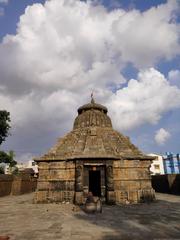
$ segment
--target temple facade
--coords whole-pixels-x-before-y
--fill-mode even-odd
[[[39,175],[37,189],[34,200],[36,203],[41,202],[61,202],[66,201],[81,204],[85,202],[88,192],[92,192],[93,195],[101,198],[103,202],[110,203],[125,203],[129,202],[136,203],[154,199],[154,191],[151,185],[150,169],[151,162],[154,158],[143,154],[140,150],[131,143],[129,138],[113,129],[110,117],[107,114],[108,110],[105,106],[98,104],[92,98],[91,103],[81,106],[78,110],[78,115],[74,122],[73,130],[63,137],[59,139],[57,143],[48,153],[41,157],[34,159],[38,163],[39,171]]]

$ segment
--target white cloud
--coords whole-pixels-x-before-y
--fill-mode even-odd
[[[89,100],[90,92],[94,89],[99,102],[107,104],[117,129],[131,129],[146,123],[152,124],[157,123],[164,113],[179,106],[180,101],[179,90],[176,86],[171,86],[162,74],[149,66],[154,65],[161,58],[170,59],[179,53],[180,49],[178,41],[179,27],[174,18],[174,13],[177,9],[177,3],[173,0],[144,12],[133,10],[126,11],[122,9],[117,9],[113,11],[108,11],[101,5],[94,5],[89,1],[85,2],[77,0],[53,0],[46,1],[45,5],[35,4],[26,8],[25,14],[20,17],[16,35],[7,35],[0,45],[0,108],[5,108],[11,112],[13,126],[20,130],[26,129],[29,133],[25,132],[29,137],[33,134],[31,129],[45,129],[50,128],[61,135],[62,129],[71,128],[75,112],[79,105],[85,103]],[[140,72],[137,80],[130,79],[125,88],[121,89],[114,93],[111,89],[118,89],[127,81],[122,74],[122,70],[130,62],[136,66]]]
[[[4,16],[5,12],[4,7],[0,7],[0,17],[3,16]],[[3,3],[4,4],[8,4],[9,0],[0,0],[0,4]]]
[[[0,0],[0,3],[6,3],[6,4],[10,1],[8,0]]]
[[[4,8],[0,7],[0,17],[4,15]]]
[[[155,137],[156,138],[154,138],[157,144],[160,145],[164,145],[166,141],[170,138],[171,134],[166,130],[163,128],[161,128],[156,132]]]
[[[170,82],[172,85],[176,85],[176,86],[180,87],[180,71],[178,70],[171,70],[168,74],[168,78]]]
[[[152,68],[142,71],[138,75],[138,80],[132,79],[128,82],[128,86],[124,88],[119,90],[109,98],[108,104],[112,117],[113,115],[115,125],[119,129],[131,129],[146,123],[155,124],[159,121],[162,116],[162,114],[172,109],[180,106],[180,89],[175,86],[171,86],[163,74]]]
[[[86,85],[106,88],[109,83],[118,85],[125,81],[119,73],[128,62],[132,62],[134,65],[146,67],[153,65],[161,58],[165,58],[170,59],[180,52],[180,48],[178,44],[178,25],[172,21],[173,12],[177,9],[175,1],[170,1],[166,4],[162,5],[157,8],[153,8],[142,13],[136,10],[126,11],[121,9],[110,12],[100,6],[94,6],[89,2],[85,3],[77,0],[52,0],[47,1],[45,5],[37,4],[27,8],[25,14],[21,16],[17,31],[17,35],[13,36],[6,36],[3,43],[0,47],[0,52],[1,56],[7,56],[0,63],[0,70],[6,84],[13,78],[13,82],[21,80],[21,86],[27,84],[31,84],[48,89],[67,88],[73,91],[79,89],[80,85],[82,90]],[[10,64],[11,69],[6,70]],[[14,92],[18,88],[13,88]]]
[[[13,130],[18,129],[29,127],[38,122],[43,125],[47,128],[49,127],[54,130],[60,128],[63,121],[63,127],[70,127],[66,124],[73,124],[67,119],[72,119],[72,115],[73,115],[77,105],[76,102],[77,95],[67,91],[63,90],[63,91],[60,90],[49,95],[41,96],[39,92],[35,93],[32,93],[16,98],[4,95],[0,95],[0,109],[5,109],[11,113],[12,125]],[[51,122],[52,120],[52,125],[47,125]]]
[[[123,60],[132,62],[136,66],[144,67],[151,66],[160,59],[163,58],[169,59],[171,58],[180,52],[178,41],[178,31],[179,26],[173,23],[174,14],[173,14],[176,7],[177,2],[172,0],[173,1],[168,1],[168,3],[164,5],[159,5],[156,9],[156,6],[142,13],[136,10],[133,10],[125,13],[123,12],[119,13],[117,19],[113,21],[112,26],[112,35],[114,38],[114,43],[119,51],[122,55]]]
[[[33,157],[32,153],[25,153],[23,154],[19,157],[17,159],[15,156],[15,160],[19,163],[26,163],[27,165],[28,161],[32,160],[34,156]]]

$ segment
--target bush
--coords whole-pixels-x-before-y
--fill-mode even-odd
[[[3,166],[0,166],[0,174],[5,174],[5,170]]]
[[[15,166],[14,168],[13,166],[11,173],[14,175],[18,175],[19,173],[19,169]]]

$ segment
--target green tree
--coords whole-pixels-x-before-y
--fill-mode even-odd
[[[10,113],[8,111],[4,110],[0,110],[0,146],[4,140],[5,142],[6,137],[9,135],[10,123],[11,119],[10,121]]]
[[[9,165],[10,163],[10,167],[14,167],[17,163],[14,159],[15,158],[15,154],[14,151],[10,150],[9,152],[10,160]]]
[[[10,119],[10,113],[5,110],[0,110],[0,146],[4,140],[5,142],[6,136],[7,138],[9,134],[10,124],[9,124],[11,120]],[[0,151],[0,163],[4,163],[9,164],[10,169],[11,168],[14,167],[17,163],[14,159],[15,155],[13,151],[9,151],[9,153],[3,152],[5,151]]]
[[[9,164],[10,167],[14,167],[17,163],[14,159],[15,155],[13,151],[9,151],[9,153],[3,152],[5,151],[0,151],[0,163],[5,163]]]

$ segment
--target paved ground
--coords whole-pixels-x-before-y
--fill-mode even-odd
[[[9,235],[11,240],[70,240],[68,239],[77,240],[113,240],[148,239],[152,239],[156,240],[161,239],[165,240],[170,239],[180,239],[180,196],[176,196],[163,194],[157,194],[157,201],[150,204],[146,204],[119,206],[103,206],[103,214],[85,214],[82,210],[73,211],[73,205],[69,204],[33,204],[32,202],[33,194],[27,194],[25,195],[4,197],[0,198],[0,236]]]

